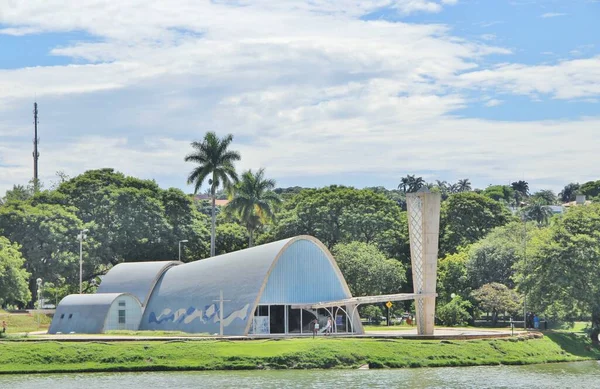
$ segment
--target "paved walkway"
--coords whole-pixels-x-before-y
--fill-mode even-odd
[[[171,341],[218,340],[222,339],[227,340],[243,340],[262,339],[285,338],[312,337],[312,334],[292,335],[251,336],[247,337],[241,336],[227,336],[223,337],[215,336],[155,336],[133,335],[71,334],[50,335],[43,331],[29,333],[29,337],[22,340],[33,341],[93,341],[104,342],[127,341]],[[454,339],[459,340],[508,337],[512,335],[510,330],[496,330],[464,328],[436,328],[435,332],[433,336],[418,336],[416,328],[408,330],[392,330],[368,331],[363,335],[339,334],[335,334],[330,337],[339,338],[378,338],[401,339]],[[514,335],[521,335],[526,332],[514,330]],[[322,333],[319,337],[323,337]]]

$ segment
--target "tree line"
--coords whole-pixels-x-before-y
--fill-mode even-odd
[[[179,241],[188,240],[182,247],[181,260],[188,262],[302,234],[315,236],[332,251],[355,296],[412,291],[406,201],[406,194],[425,187],[442,195],[438,281],[438,320],[447,325],[462,324],[483,313],[491,313],[494,321],[504,311],[518,316],[524,298],[529,309],[556,320],[591,319],[596,330],[600,327],[600,288],[593,278],[600,264],[600,205],[600,181],[568,185],[557,195],[547,189],[530,194],[528,182],[522,181],[476,189],[467,178],[453,183],[438,181],[430,183],[415,175],[404,176],[395,190],[378,187],[360,189],[334,185],[321,188],[277,188],[264,169],[237,173],[235,164],[242,156],[233,149],[233,136],[220,137],[209,131],[202,140],[191,143],[191,151],[184,159],[191,164],[187,182],[194,186],[194,194],[187,194],[175,188],[163,189],[154,181],[130,177],[108,168],[87,171],[73,179],[60,173],[58,181],[46,190],[17,186],[7,192],[0,206],[0,269],[10,269],[0,273],[0,303],[4,306],[31,306],[37,298],[35,280],[38,276],[45,281],[44,298],[53,301],[78,290],[79,230],[89,229],[84,245],[84,291],[92,291],[100,276],[120,262],[179,259]],[[590,206],[571,207],[564,215],[554,215],[548,206],[575,200],[576,194],[584,194],[594,202]],[[210,200],[199,200],[195,197],[206,185]],[[217,207],[216,199],[229,199],[227,206]]]

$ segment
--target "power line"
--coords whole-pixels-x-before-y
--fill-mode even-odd
[[[39,141],[38,134],[38,107],[37,102],[34,102],[34,108],[33,112],[34,116],[34,138],[33,142],[34,146],[33,156],[34,162],[34,190],[37,192],[39,188],[38,171],[38,161],[39,157],[38,146]]]

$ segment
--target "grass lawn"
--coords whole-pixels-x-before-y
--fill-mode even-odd
[[[73,371],[125,371],[180,370],[317,368],[355,368],[367,363],[372,368],[382,368],[456,366],[511,364],[522,364],[600,359],[600,351],[591,348],[587,338],[570,333],[550,332],[542,339],[508,338],[504,339],[463,341],[433,340],[367,339],[334,338],[230,341],[211,340],[141,341],[104,342],[100,340],[91,342],[20,341],[8,340],[0,342],[0,373],[64,372]]]
[[[44,314],[39,315],[40,323],[41,323],[38,327],[38,314],[32,314],[23,313],[15,314],[10,314],[4,311],[0,311],[0,321],[6,321],[7,325],[7,334],[24,333],[47,330],[51,322],[51,318]]]

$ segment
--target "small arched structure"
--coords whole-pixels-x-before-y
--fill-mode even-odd
[[[88,334],[101,333],[111,330],[138,330],[142,312],[141,304],[137,297],[128,293],[104,293],[100,294],[85,294],[69,295],[62,299],[57,308],[50,327],[48,333],[52,334],[61,333],[65,334],[72,333],[84,333]]]

